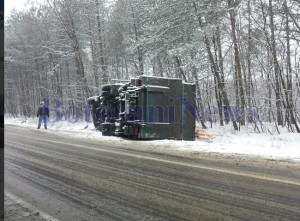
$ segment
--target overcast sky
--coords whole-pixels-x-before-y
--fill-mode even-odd
[[[29,0],[4,0],[4,10],[5,16],[10,16],[10,14],[12,10],[12,9],[16,9],[17,11],[21,11],[26,9],[26,6],[25,6],[28,1]],[[45,0],[30,0],[30,2],[37,2],[35,3],[41,2],[45,2]]]
[[[12,9],[16,9],[17,11],[21,11],[26,9],[26,6],[25,6],[28,1],[37,3],[37,4],[41,3],[45,3],[47,1],[45,0],[4,0],[4,10],[5,16],[10,16]],[[106,1],[106,2],[108,5],[112,5],[115,1],[116,0],[108,0],[110,1]]]
[[[5,12],[4,10],[5,15],[9,15],[12,9],[15,8],[17,10],[21,10],[23,9],[25,4],[28,1],[26,0],[5,0],[4,3],[4,8]]]

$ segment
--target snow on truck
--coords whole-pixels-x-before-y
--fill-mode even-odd
[[[195,140],[195,129],[196,105],[195,84],[185,83],[180,79],[146,76],[142,75],[127,82],[102,85],[100,96],[94,96],[87,99],[92,108],[92,116],[94,125],[105,136],[115,135],[138,139],[168,139],[191,140]]]

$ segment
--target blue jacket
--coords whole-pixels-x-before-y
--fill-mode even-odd
[[[49,119],[49,108],[45,106],[41,106],[38,108],[37,117],[38,117],[42,115],[47,115]]]

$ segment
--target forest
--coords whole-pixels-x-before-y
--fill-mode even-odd
[[[41,99],[49,99],[52,106],[58,99],[61,103],[61,110],[73,106],[84,109],[87,97],[99,94],[102,85],[112,82],[116,79],[125,80],[142,75],[149,75],[161,77],[176,78],[196,83],[198,121],[203,128],[210,127],[214,124],[222,125],[231,124],[234,131],[245,125],[251,125],[256,132],[268,132],[265,125],[272,124],[277,127],[286,127],[289,131],[300,133],[300,78],[300,0],[112,0],[47,0],[40,4],[32,4],[23,11],[13,11],[9,18],[5,20],[5,68],[4,72],[5,100],[5,114],[14,117],[21,116],[34,117]],[[225,111],[231,117],[229,122],[225,115]]]

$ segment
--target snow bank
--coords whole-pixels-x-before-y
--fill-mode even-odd
[[[210,152],[215,152],[229,154],[239,154],[256,155],[264,157],[282,159],[287,159],[300,160],[300,134],[288,132],[284,127],[280,129],[280,134],[260,133],[254,132],[252,127],[249,128],[245,127],[241,128],[241,131],[234,131],[231,125],[227,125],[223,127],[217,125],[213,125],[213,128],[208,129],[207,132],[211,134],[215,137],[209,142],[197,141],[193,142],[187,141],[181,141],[182,145],[177,142],[174,143],[178,149],[187,150]],[[271,124],[269,128],[272,128]]]
[[[300,161],[300,134],[288,132],[286,128],[279,128],[281,134],[278,134],[276,128],[270,124],[267,127],[269,132],[261,133],[253,132],[253,125],[249,125],[241,128],[241,131],[234,131],[231,125],[227,125],[223,127],[214,124],[212,128],[207,129],[207,132],[213,136],[212,140],[206,141],[197,140],[195,141],[157,140],[147,141],[152,146],[164,146],[176,150],[193,152],[197,151],[202,152],[214,152],[226,154],[240,154],[253,155],[270,158],[283,159],[288,159]],[[69,136],[96,138],[97,139],[123,142],[123,139],[118,137],[108,137],[102,136],[100,132],[95,130],[93,123],[81,122],[72,123],[67,121],[60,121],[58,122],[50,121],[47,132],[65,134]],[[9,124],[36,129],[37,125],[37,118],[13,118],[5,117],[5,124]],[[41,131],[46,131],[41,127]]]
[[[103,140],[119,140],[122,138],[116,137],[112,137],[102,136],[102,133],[96,130],[92,122],[87,122],[81,121],[75,122],[70,122],[66,120],[59,121],[57,122],[53,120],[50,119],[50,120],[47,125],[48,130],[45,130],[44,127],[43,122],[40,129],[40,132],[43,132],[65,134],[69,136],[83,137],[94,138],[100,138]],[[5,125],[13,125],[31,128],[36,130],[38,123],[38,118],[27,118],[21,117],[17,118],[5,117],[4,122]]]

